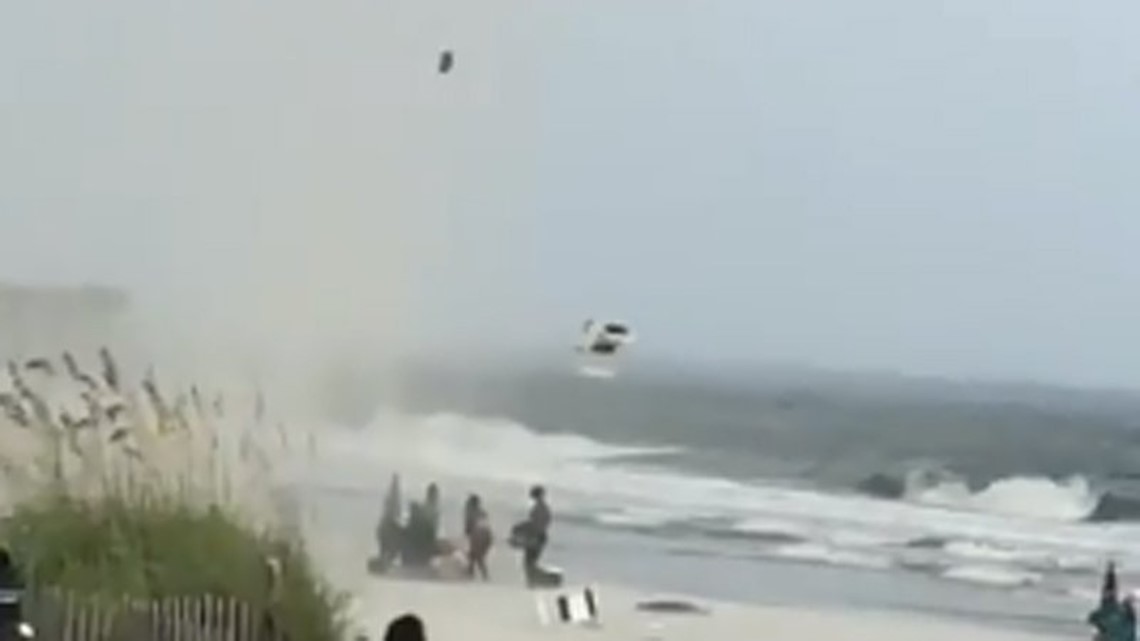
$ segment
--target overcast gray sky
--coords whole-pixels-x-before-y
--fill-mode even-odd
[[[126,283],[190,326],[235,326],[282,341],[339,340],[426,345],[517,340],[531,349],[563,350],[583,316],[608,313],[633,321],[643,336],[637,352],[713,361],[792,361],[844,368],[874,367],[921,373],[1140,386],[1140,253],[1140,117],[1140,6],[1131,1],[837,0],[400,0],[244,0],[8,2],[0,11],[0,211],[5,240],[0,274],[18,280],[108,280]],[[434,74],[435,55],[446,45],[457,50],[457,68],[446,78]]]

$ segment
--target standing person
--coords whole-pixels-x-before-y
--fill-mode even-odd
[[[487,513],[482,506],[481,499],[478,495],[473,494],[468,497],[464,510],[464,533],[468,541],[468,575],[473,578],[478,574],[485,581],[489,579],[489,575],[486,564],[486,558],[492,543],[492,533]]]
[[[526,535],[523,544],[523,557],[524,573],[528,586],[533,586],[539,583],[541,573],[538,564],[548,540],[548,533],[552,518],[552,513],[546,501],[545,489],[539,484],[531,488],[529,495],[533,502],[526,523]]]

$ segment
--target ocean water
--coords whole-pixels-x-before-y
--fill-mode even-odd
[[[343,421],[321,433],[321,468],[310,470],[302,484],[322,505],[344,503],[356,518],[364,555],[388,476],[397,471],[409,474],[409,493],[430,477],[455,501],[475,489],[493,503],[500,531],[525,509],[524,487],[540,481],[549,488],[559,521],[550,554],[555,563],[584,576],[734,600],[910,610],[1076,634],[1097,592],[1100,572],[1109,558],[1122,563],[1124,585],[1140,585],[1140,531],[1133,469],[1140,472],[1140,400],[1123,393],[1073,391],[1027,386],[967,386],[948,383],[799,374],[727,379],[621,373],[610,380],[576,376],[572,371],[513,371],[494,375],[432,371],[408,379],[398,395],[376,395],[364,421]]]

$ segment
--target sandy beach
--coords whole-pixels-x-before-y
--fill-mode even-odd
[[[517,555],[501,549],[492,558],[492,582],[440,581],[364,575],[363,570],[353,578],[351,615],[360,632],[373,640],[382,639],[387,622],[404,613],[415,613],[424,621],[430,641],[531,641],[537,639],[592,639],[596,641],[693,641],[701,639],[763,639],[767,641],[801,641],[805,639],[840,639],[856,641],[1047,641],[1067,638],[976,625],[916,614],[856,609],[792,607],[730,603],[674,594],[666,594],[606,583],[589,583],[597,596],[598,619],[596,625],[555,623],[540,614],[540,602],[552,613],[554,599],[560,594],[580,594],[585,585],[569,581],[562,590],[529,590],[522,585]],[[638,603],[663,599],[697,605],[702,612],[652,612],[639,610]]]
[[[594,639],[600,641],[683,641],[701,639],[764,639],[768,641],[800,641],[804,639],[849,639],[853,641],[923,640],[928,641],[1042,641],[1060,638],[1001,630],[898,614],[742,605],[693,601],[707,608],[707,614],[640,612],[635,605],[641,600],[658,596],[610,585],[594,586],[599,596],[599,623],[595,626],[541,623],[536,600],[552,598],[551,592],[532,592],[511,584],[473,585],[391,580],[377,580],[359,596],[363,629],[371,639],[381,639],[387,621],[409,611],[424,619],[429,639],[440,641],[455,640],[518,641],[538,639]]]
[[[306,528],[311,550],[336,586],[352,595],[352,621],[370,639],[380,639],[388,622],[402,614],[412,612],[423,618],[431,639],[517,640],[543,638],[666,641],[712,638],[764,639],[769,640],[816,638],[889,641],[897,639],[1007,641],[1085,638],[1080,621],[1087,607],[1084,602],[1058,601],[1051,611],[1057,622],[1033,622],[1034,609],[1026,609],[1017,595],[1004,589],[965,585],[948,591],[933,577],[922,579],[884,571],[852,572],[817,564],[766,564],[729,557],[704,559],[653,552],[653,539],[643,535],[612,533],[558,520],[544,563],[564,570],[567,594],[591,585],[598,595],[599,620],[597,627],[542,623],[537,600],[544,600],[551,611],[554,592],[528,590],[523,586],[519,555],[498,539],[491,553],[491,582],[441,581],[367,575],[365,561],[376,551],[372,536],[381,492],[345,491],[328,467],[322,467],[319,474],[330,486],[314,486],[304,495],[310,513]],[[468,490],[483,493],[499,533],[522,515],[521,488],[502,487],[436,476],[429,471],[408,469],[402,474],[410,497],[431,478],[440,479],[444,492],[444,534],[453,537],[458,527],[459,501]],[[927,593],[924,599],[942,600],[928,611],[918,606],[893,605],[883,586],[894,581]],[[646,612],[637,608],[638,603],[657,598],[681,599],[704,607],[706,614]],[[756,598],[723,597],[710,589],[691,590],[680,585],[709,586],[748,580],[763,587]],[[328,452],[348,481],[362,474],[343,453]],[[689,582],[668,579],[678,572],[704,573],[706,577]],[[384,488],[384,465],[373,467],[374,487]],[[869,599],[856,600],[843,596],[854,590],[868,593]],[[560,493],[556,509],[566,505],[570,498]]]

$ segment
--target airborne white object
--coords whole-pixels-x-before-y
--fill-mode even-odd
[[[583,377],[605,379],[613,378],[616,374],[615,370],[619,353],[628,345],[635,341],[635,336],[626,323],[614,320],[600,321],[589,319],[584,322],[580,341],[575,349],[582,356],[577,368],[578,374]]]
[[[635,336],[626,323],[618,321],[597,321],[589,319],[583,324],[582,341],[578,348],[580,351],[602,356],[614,356],[622,348],[636,341]]]

